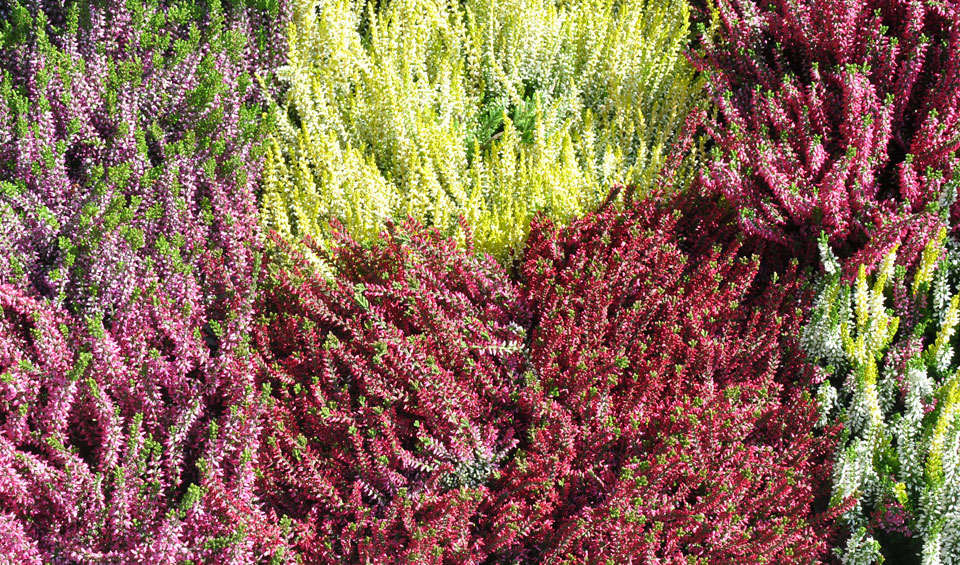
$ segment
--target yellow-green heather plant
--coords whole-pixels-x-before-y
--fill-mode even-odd
[[[506,260],[526,237],[530,218],[539,210],[560,221],[585,213],[602,200],[613,182],[647,186],[663,167],[669,148],[701,93],[701,82],[685,56],[689,27],[689,8],[684,0],[371,0],[296,0],[289,32],[289,64],[279,72],[288,87],[286,98],[275,107],[278,126],[266,167],[262,206],[264,224],[295,241],[308,234],[324,245],[332,218],[340,221],[351,235],[362,240],[376,237],[386,220],[412,217],[461,238],[460,215],[472,228],[477,248]],[[696,157],[691,155],[678,168],[677,183],[689,181]]]

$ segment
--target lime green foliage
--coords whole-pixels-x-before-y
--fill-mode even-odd
[[[700,81],[684,56],[689,30],[689,9],[685,1],[603,0],[388,0],[366,4],[353,0],[297,0],[289,33],[289,65],[279,71],[289,88],[284,103],[275,108],[279,132],[272,141],[262,202],[264,224],[294,241],[307,234],[325,243],[331,219],[338,219],[355,238],[370,239],[380,232],[386,219],[404,220],[408,215],[462,239],[461,214],[473,230],[477,248],[504,259],[525,239],[531,215],[541,210],[559,221],[584,213],[603,200],[612,182],[648,187],[663,165],[669,148],[701,91]],[[679,169],[678,184],[689,180],[696,157],[688,156]]]
[[[947,239],[944,229],[928,243],[910,281],[903,266],[896,266],[896,247],[870,277],[862,265],[853,287],[842,283],[839,272],[830,273],[803,338],[810,357],[833,376],[823,383],[819,394],[825,422],[838,418],[846,429],[834,467],[833,504],[852,497],[857,502],[842,518],[851,535],[839,553],[844,563],[859,565],[915,557],[925,565],[948,563],[960,550],[960,376],[960,364],[954,356],[956,330],[960,319],[960,295],[957,291],[960,259],[956,243]]]

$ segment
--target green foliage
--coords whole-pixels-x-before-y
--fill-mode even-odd
[[[407,214],[463,241],[461,215],[474,231],[477,248],[505,260],[525,238],[531,217],[539,210],[560,221],[583,214],[602,201],[612,183],[634,184],[645,190],[661,169],[686,117],[700,97],[701,83],[685,56],[689,27],[689,8],[683,0],[500,0],[486,1],[396,0],[364,4],[355,0],[301,0],[293,4],[293,22],[289,31],[289,64],[278,72],[288,85],[286,99],[274,109],[279,132],[271,141],[261,205],[265,225],[294,241],[308,234],[326,246],[332,218],[342,222],[351,235],[365,241],[376,237],[386,219],[404,220]],[[696,157],[689,156],[679,166],[678,184],[690,179]]]
[[[845,563],[862,564],[881,562],[939,564],[960,553],[960,365],[954,357],[956,327],[960,321],[960,295],[957,291],[960,261],[955,242],[947,241],[945,229],[928,242],[909,282],[906,269],[897,265],[896,245],[870,277],[862,264],[853,285],[844,283],[837,269],[831,269],[803,338],[806,349],[829,378],[822,383],[819,396],[823,409],[822,424],[838,418],[845,428],[834,469],[833,505],[852,499],[857,502],[841,517],[850,534],[843,549],[838,550]],[[836,264],[824,245],[827,265]]]

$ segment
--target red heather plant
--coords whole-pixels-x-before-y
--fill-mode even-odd
[[[701,68],[710,73],[709,88],[720,112],[709,129],[716,143],[701,182],[708,188],[724,195],[740,213],[739,222],[745,232],[782,242],[809,244],[823,230],[833,245],[861,245],[874,229],[894,215],[951,206],[954,190],[946,181],[956,173],[960,129],[960,4],[954,0],[923,2],[904,0],[718,0],[714,14],[721,26],[718,40],[703,33]]]
[[[495,517],[486,548],[510,562],[626,563],[630,561],[672,563],[810,563],[824,552],[826,528],[811,509],[827,471],[823,457],[831,442],[814,436],[816,405],[793,381],[803,382],[807,374],[795,338],[802,322],[798,299],[807,300],[794,266],[758,278],[762,246],[750,246],[737,238],[728,214],[707,201],[680,199],[664,207],[650,201],[628,204],[623,212],[605,208],[563,229],[547,221],[535,222],[521,269],[525,300],[534,316],[525,386],[517,399],[522,419],[530,425],[516,453],[502,469],[487,509]]]
[[[490,257],[480,258],[433,231],[408,224],[383,235],[376,243],[361,245],[341,233],[330,261],[338,275],[332,282],[318,275],[298,252],[288,249],[293,266],[273,269],[260,308],[265,320],[257,327],[257,345],[264,358],[264,393],[273,404],[261,449],[260,493],[270,510],[295,537],[295,550],[308,563],[372,563],[405,561],[419,563],[482,563],[487,551],[477,533],[478,509],[507,451],[514,447],[517,423],[511,411],[524,332],[512,322],[518,295],[501,268]]]
[[[253,27],[264,16],[239,4],[105,0],[101,2],[1,3],[0,67],[0,282],[3,317],[0,391],[2,432],[0,526],[17,541],[2,547],[10,559],[92,563],[248,563],[270,549],[271,530],[258,520],[253,495],[253,466],[260,426],[248,340],[255,291],[257,224],[253,185],[257,179],[260,102],[253,73],[268,56],[256,53]]]

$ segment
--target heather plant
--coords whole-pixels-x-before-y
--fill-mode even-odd
[[[800,384],[809,376],[795,337],[802,321],[803,280],[792,265],[770,262],[781,255],[737,236],[729,211],[693,194],[663,205],[650,201],[628,203],[621,212],[609,206],[564,228],[545,218],[534,222],[520,271],[524,300],[532,318],[524,387],[518,395],[519,418],[529,425],[514,455],[502,469],[489,509],[493,519],[487,545],[507,562],[811,563],[825,551],[829,518],[812,510],[822,481],[827,479],[826,454],[830,447],[829,434],[815,433],[816,405]]]
[[[702,181],[707,188],[724,195],[739,212],[738,220],[744,232],[812,249],[821,230],[840,251],[861,246],[875,230],[892,218],[944,207],[950,203],[946,182],[956,174],[960,129],[960,6],[956,1],[918,2],[903,0],[719,0],[713,12],[720,33],[701,33],[703,52],[700,68],[709,73],[709,92],[719,111],[710,128],[714,143]]]
[[[0,30],[0,313],[0,422],[2,439],[0,508],[5,554],[15,561],[100,563],[249,562],[281,542],[281,533],[261,518],[252,495],[259,423],[248,333],[253,316],[258,228],[253,188],[262,159],[257,140],[265,134],[259,119],[264,107],[259,85],[263,66],[276,58],[273,33],[261,26],[281,14],[271,5],[106,0],[99,2],[2,2]]]
[[[375,563],[383,561],[425,563],[481,563],[488,554],[479,527],[484,516],[477,511],[513,445],[521,423],[513,418],[512,408],[525,332],[514,323],[517,292],[503,270],[489,257],[482,258],[458,248],[453,240],[410,223],[395,228],[371,245],[362,245],[340,231],[330,252],[314,247],[339,273],[334,281],[318,275],[304,255],[289,247],[282,263],[272,264],[260,306],[257,345],[263,357],[262,391],[268,410],[258,477],[259,493],[275,521],[291,533],[296,554],[308,563]]]
[[[931,237],[919,257],[908,269],[898,255],[899,240],[890,239],[886,254],[874,263],[861,264],[854,282],[843,278],[828,244],[822,243],[826,273],[812,318],[803,331],[803,344],[825,377],[817,394],[822,406],[821,422],[837,420],[846,428],[833,466],[833,502],[852,496],[857,502],[841,516],[848,533],[844,544],[836,550],[845,563],[861,564],[881,562],[934,564],[953,563],[960,552],[960,434],[958,367],[954,354],[956,326],[960,317],[960,295],[958,291],[960,252],[944,227]]]
[[[336,219],[359,241],[376,237],[387,219],[412,217],[464,242],[459,217],[463,216],[473,228],[477,249],[506,259],[525,238],[532,215],[540,210],[560,222],[584,213],[601,203],[612,181],[648,186],[662,168],[687,114],[699,98],[700,81],[685,57],[689,10],[684,0],[649,2],[645,0],[512,0],[480,1],[394,0],[387,2],[305,0],[293,3],[293,23],[289,29],[289,63],[279,71],[289,91],[274,113],[279,129],[271,143],[261,204],[264,224],[294,242],[309,234],[322,248],[330,242],[329,220]],[[677,166],[678,185],[693,174],[694,153]]]

